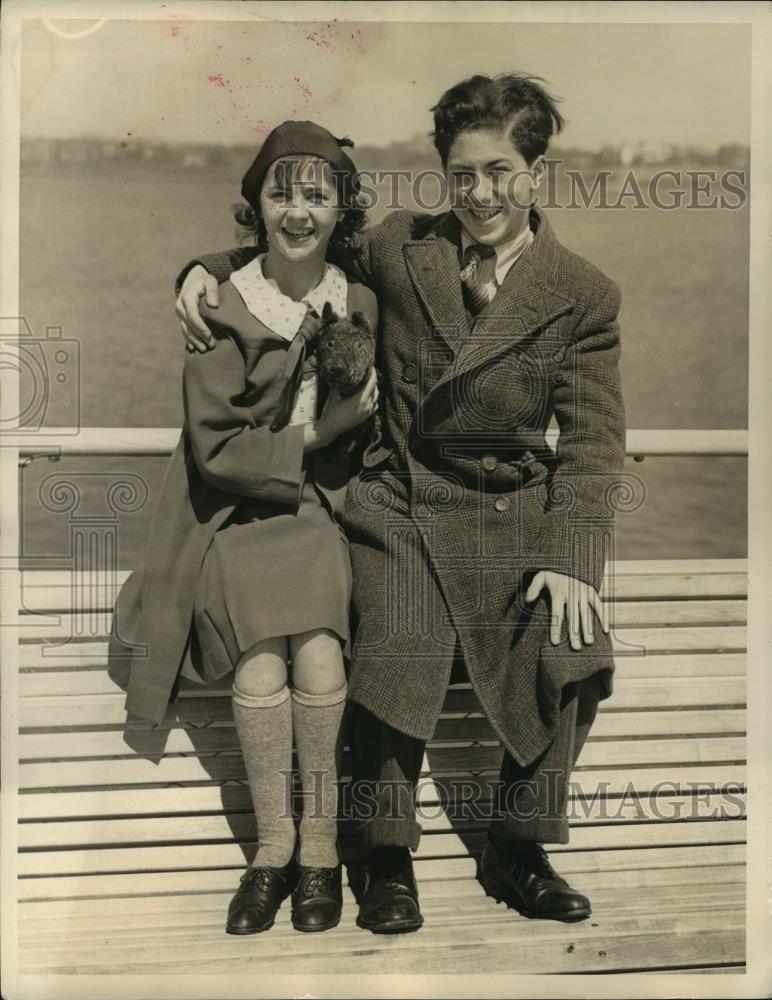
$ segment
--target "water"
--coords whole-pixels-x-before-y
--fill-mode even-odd
[[[36,335],[44,338],[46,326],[62,326],[63,336],[77,340],[80,347],[80,420],[82,426],[179,426],[182,413],[180,394],[183,343],[174,314],[173,280],[181,266],[198,253],[234,246],[235,227],[228,208],[238,197],[238,175],[119,170],[91,172],[69,168],[54,174],[26,173],[21,190],[21,309]],[[742,428],[747,426],[748,211],[683,210],[553,210],[549,216],[562,242],[595,262],[621,285],[623,292],[621,370],[630,428]],[[646,501],[636,513],[619,517],[618,558],[743,557],[746,553],[747,474],[744,458],[650,458],[627,466],[646,483]],[[139,561],[165,461],[155,459],[69,460],[54,465],[38,460],[24,472],[25,552],[31,556],[68,552],[67,515],[43,511],[35,491],[47,475],[126,470],[146,477],[151,491],[148,507],[120,519],[120,560],[127,567]],[[54,392],[45,421],[50,427],[71,423],[72,396]]]

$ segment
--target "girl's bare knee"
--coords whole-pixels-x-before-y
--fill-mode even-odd
[[[294,687],[308,694],[326,694],[340,689],[346,681],[341,644],[336,634],[328,629],[318,629],[290,637],[289,641],[292,664],[292,678]]]
[[[287,684],[287,641],[285,637],[278,637],[264,640],[249,649],[240,659],[235,670],[234,685],[241,693],[255,697],[267,697],[280,691]]]
[[[291,660],[295,663],[299,660],[326,659],[336,655],[340,652],[340,641],[335,633],[328,629],[320,628],[288,637]]]

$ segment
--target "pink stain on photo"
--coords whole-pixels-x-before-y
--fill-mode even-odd
[[[325,35],[319,32],[312,31],[306,35],[306,39],[316,45],[320,48],[328,50],[334,50],[335,46]]]
[[[293,76],[293,81],[304,96],[308,100],[312,96],[312,92],[311,88],[304,84],[299,77],[298,75]]]
[[[208,75],[208,81],[213,85],[226,91],[230,96],[229,106],[235,110],[237,106],[234,95],[234,91],[230,81],[220,73]]]
[[[182,28],[179,24],[174,24],[170,26],[170,34],[172,38],[178,39],[183,41],[186,50],[190,52],[189,40],[189,36]],[[179,20],[181,15],[170,11],[165,11],[164,16],[171,20]]]

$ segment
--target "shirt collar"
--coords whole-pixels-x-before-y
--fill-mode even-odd
[[[329,302],[335,313],[341,317],[347,314],[347,283],[344,273],[334,265],[326,262],[322,277],[317,285],[307,293],[303,300],[298,302],[285,295],[266,279],[261,265],[266,254],[260,254],[246,265],[231,274],[230,280],[236,288],[250,313],[273,332],[290,341],[298,331],[309,305],[321,316],[325,302]]]
[[[496,285],[500,286],[511,268],[524,251],[528,248],[533,240],[533,233],[529,225],[524,230],[512,240],[494,247],[496,257],[495,270]],[[461,236],[462,252],[474,242],[462,227]]]

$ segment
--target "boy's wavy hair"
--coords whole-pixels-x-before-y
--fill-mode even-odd
[[[273,166],[275,180],[280,184],[289,187],[309,170],[323,169],[326,177],[335,187],[339,205],[345,213],[334,230],[330,240],[330,245],[340,258],[351,252],[354,236],[366,227],[367,221],[364,198],[361,193],[358,174],[334,170],[328,162],[312,155],[296,154],[278,159]],[[241,244],[253,239],[260,253],[268,250],[267,231],[258,207],[243,203],[237,203],[232,206],[233,216],[239,228],[236,234]],[[354,146],[350,139],[345,138],[338,141],[341,146]]]
[[[432,109],[434,117],[433,142],[445,167],[454,140],[463,131],[470,129],[497,128],[509,127],[513,145],[529,165],[539,156],[545,153],[552,136],[560,132],[565,123],[556,106],[557,99],[547,92],[543,78],[522,73],[507,73],[493,77],[477,74],[459,83],[446,91]]]

